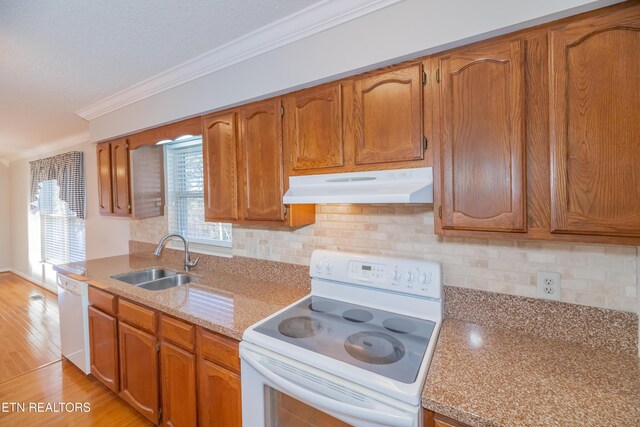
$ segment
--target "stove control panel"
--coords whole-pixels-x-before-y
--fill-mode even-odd
[[[349,284],[353,284],[437,299],[441,299],[441,267],[439,263],[426,261],[382,257],[322,250],[315,250],[312,256],[311,271],[312,278],[322,279]]]

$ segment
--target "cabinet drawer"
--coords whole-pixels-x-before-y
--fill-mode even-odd
[[[118,305],[118,318],[120,320],[150,332],[155,333],[156,331],[156,313],[152,310],[124,300],[119,300]]]
[[[198,351],[201,356],[236,373],[240,373],[239,345],[237,341],[205,330],[198,327]]]
[[[117,297],[113,295],[103,291],[97,289],[89,285],[88,291],[88,295],[89,303],[93,306],[109,314],[115,315],[117,311]]]
[[[164,315],[160,315],[160,334],[163,340],[169,341],[187,350],[193,351],[195,348],[195,326],[187,323]]]

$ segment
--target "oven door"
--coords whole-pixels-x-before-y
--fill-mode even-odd
[[[277,427],[290,425],[316,427],[380,427],[384,426],[405,427],[418,427],[421,421],[419,408],[381,395],[332,375],[244,342],[240,346],[242,369],[242,405],[243,427]]]

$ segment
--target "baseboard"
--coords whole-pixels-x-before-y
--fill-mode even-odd
[[[9,269],[6,271],[10,272],[35,285],[42,288],[47,291],[53,293],[57,295],[57,287],[49,285],[45,283],[19,271],[14,269]]]
[[[12,269],[10,268],[0,268],[0,273],[11,272],[12,272]]]

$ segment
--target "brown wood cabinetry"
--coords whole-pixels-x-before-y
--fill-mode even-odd
[[[441,218],[442,227],[459,229],[505,231],[522,231],[526,230],[525,143],[525,101],[524,42],[520,38],[489,45],[481,45],[469,50],[457,51],[439,58],[439,108],[440,116],[438,133],[442,184],[440,188]]]
[[[457,421],[434,412],[428,410],[424,410],[424,427],[468,427],[468,425],[461,423]]]
[[[146,218],[163,215],[164,199],[164,165],[162,147],[158,146],[146,146],[130,152],[129,138],[107,142],[99,143],[96,148],[97,154],[99,209],[100,214],[126,217],[131,215],[135,218]]]
[[[199,398],[201,402],[207,402],[207,405],[200,405],[199,414],[200,426],[223,427],[241,427],[241,394],[240,379],[239,375],[221,367],[203,358],[199,359]]]
[[[315,206],[296,205],[285,208],[282,200],[287,184],[284,167],[283,150],[282,106],[280,97],[256,103],[238,109],[206,116],[203,120],[203,144],[205,187],[205,220],[210,221],[296,227],[313,223],[315,219]]]
[[[260,221],[273,221],[280,222],[284,221],[284,206],[282,202],[284,183],[282,143],[282,116],[280,99],[278,98],[249,105],[240,109],[240,128],[239,171],[241,194],[240,202],[242,217],[247,220]]]
[[[159,373],[158,366],[159,361],[158,354],[159,346],[157,338],[153,335],[131,326],[123,322],[119,322],[118,329],[120,381],[120,387],[119,396],[152,422],[156,424],[159,422]]]
[[[552,232],[640,237],[640,8],[637,4],[634,8],[596,16],[565,25],[550,32],[551,200],[551,228]]]
[[[201,426],[232,427],[241,427],[241,401],[240,364],[238,342],[232,339],[198,328],[197,333],[198,355],[198,398],[200,402],[207,402],[207,405],[199,405],[199,421]]]
[[[111,142],[111,156],[113,171],[112,181],[113,201],[113,213],[118,216],[125,216],[129,215],[131,211],[130,198],[129,160],[129,147],[128,140],[125,139]]]
[[[112,179],[112,167],[110,142],[97,144],[96,148],[98,175],[98,186],[99,210],[100,214],[109,214],[113,213]]]
[[[205,220],[210,221],[234,221],[239,219],[238,210],[238,179],[237,162],[238,144],[237,113],[233,111],[208,116],[203,119],[203,152],[205,185],[204,189],[205,207]]]
[[[91,374],[111,390],[117,393],[119,385],[118,364],[118,345],[117,322],[116,318],[97,309],[93,306],[88,308],[89,333],[90,347],[90,358]]]
[[[345,165],[344,153],[343,114],[343,102],[342,98],[343,84],[338,82],[293,93],[282,98],[285,114],[284,127],[285,148],[286,158],[292,172],[307,171],[321,172],[323,168],[341,167]]]
[[[426,141],[423,130],[423,85],[425,81],[422,63],[411,63],[375,71],[340,81],[306,89],[283,96],[284,115],[285,169],[289,176],[391,169],[427,166],[430,162],[426,155]]]
[[[434,203],[437,233],[457,237],[539,239],[572,242],[588,242],[638,245],[640,241],[640,152],[640,120],[637,113],[640,94],[640,4],[628,2],[457,49],[425,60],[429,75],[436,74],[440,79],[428,79],[424,99],[438,99],[432,119],[435,131],[434,166]]]
[[[361,165],[419,160],[424,158],[423,128],[422,124],[423,80],[422,63],[417,63],[409,66],[364,76],[355,80],[354,116],[355,164]]]
[[[196,355],[164,341],[160,347],[162,395],[162,424],[166,426],[180,427],[197,426],[196,374]]]
[[[241,387],[239,350],[237,341],[163,314],[152,309],[120,298],[90,286],[89,291],[89,315],[92,374],[153,423],[175,427],[200,426],[241,427]]]
[[[120,216],[128,216],[131,208],[129,196],[130,192],[129,169],[129,150],[127,138],[113,141],[97,144],[98,177],[99,205],[99,210],[101,214]]]

